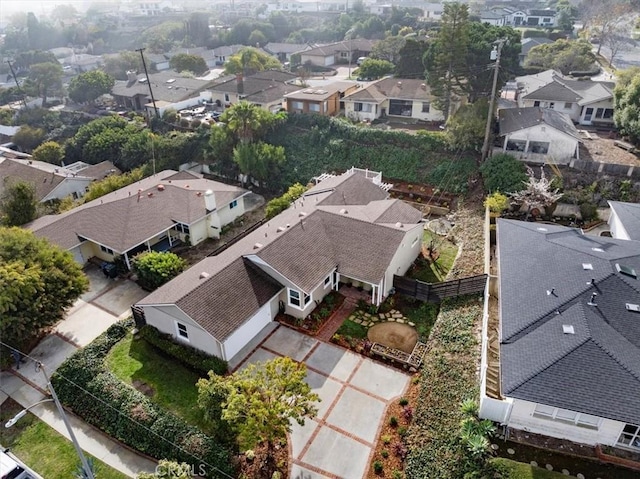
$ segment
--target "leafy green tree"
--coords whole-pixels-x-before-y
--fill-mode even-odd
[[[425,58],[427,80],[436,99],[436,105],[443,113],[446,121],[449,116],[454,97],[462,95],[464,91],[464,86],[469,74],[467,64],[469,40],[469,28],[468,5],[455,2],[443,4],[443,14],[440,23],[441,27],[434,42],[430,46]]]
[[[640,145],[640,67],[634,67],[618,73],[618,81],[614,91],[614,120],[621,133],[629,138],[635,145]]]
[[[115,80],[111,75],[99,70],[94,70],[80,74],[70,80],[68,91],[69,97],[74,101],[78,103],[92,103],[99,97],[104,94],[109,93],[114,86]]]
[[[41,63],[35,64],[30,67],[28,78],[25,84],[25,89],[29,90],[42,97],[42,106],[46,108],[48,92],[59,92],[62,87],[61,81],[63,73],[62,66],[57,62],[53,63]]]
[[[254,104],[244,101],[240,101],[224,112],[221,118],[221,120],[237,137],[241,142],[246,143],[250,142],[274,125],[276,116]]]
[[[187,264],[185,261],[174,253],[168,252],[162,252],[151,251],[141,253],[133,258],[132,265],[133,269],[138,276],[140,282],[145,288],[152,289],[156,289],[180,274],[186,268]]]
[[[22,125],[18,131],[13,136],[11,141],[23,150],[30,153],[44,141],[46,134],[44,130],[40,128],[34,128],[28,125]]]
[[[559,70],[564,74],[568,74],[572,71],[582,71],[593,70],[595,64],[596,58],[591,49],[591,43],[584,41],[572,41],[561,39],[552,43],[539,45],[531,49],[527,57],[526,64],[527,67],[535,67],[543,69],[554,69]]]
[[[290,186],[286,193],[279,197],[273,199],[268,202],[266,206],[266,218],[269,219],[274,217],[286,209],[297,199],[304,194],[307,188],[299,183],[295,183],[294,185]]]
[[[30,50],[28,51],[22,51],[16,55],[14,63],[14,68],[20,70],[28,70],[32,65],[40,63],[57,63],[57,60],[55,56],[52,52],[39,50]]]
[[[172,461],[164,460],[160,460],[155,473],[141,473],[137,475],[137,479],[192,479],[192,469],[190,465],[186,463],[179,463]]]
[[[374,45],[372,50],[371,57],[381,60],[385,60],[394,63],[400,58],[400,53],[407,41],[405,37],[401,36],[389,36],[382,40],[381,40]]]
[[[2,224],[9,226],[21,226],[35,219],[37,214],[37,203],[35,188],[33,184],[22,181],[12,181],[11,178],[3,178],[4,190],[3,198],[0,198],[0,211],[2,214]]]
[[[124,119],[118,116],[114,115],[94,120],[79,128],[78,132],[65,144],[65,157],[69,162],[82,161],[92,164],[100,162],[86,154],[90,151],[85,151],[86,145],[95,137],[107,130],[123,130],[129,126],[129,123]],[[92,148],[96,148],[96,144],[97,140],[94,140]]]
[[[144,31],[140,38],[143,44],[153,53],[162,53],[170,50],[185,38],[186,32],[186,23],[175,21],[167,21],[153,26]]]
[[[263,46],[268,42],[267,38],[261,30],[255,29],[257,30],[252,31],[250,36],[249,37],[249,41],[250,45],[258,47]]]
[[[246,76],[260,71],[272,69],[281,69],[281,64],[277,59],[252,47],[247,47],[242,49],[236,54],[231,56],[225,65],[225,74],[243,74]]]
[[[213,169],[222,176],[229,178],[236,178],[238,171],[237,165],[233,160],[233,152],[236,142],[231,130],[225,127],[217,126],[220,124],[214,124],[211,128],[208,144],[205,153],[205,158]]]
[[[185,40],[197,46],[202,46],[206,45],[212,35],[209,28],[209,14],[205,12],[192,12],[189,17],[186,23],[186,38]]]
[[[363,61],[358,70],[359,76],[364,77],[370,78],[377,79],[392,72],[395,66],[390,62],[385,60],[380,60],[371,58],[367,58],[367,59]]]
[[[3,341],[15,347],[24,345],[44,328],[54,324],[63,318],[63,314],[88,287],[88,281],[79,264],[75,262],[71,253],[51,244],[45,239],[36,237],[31,231],[15,227],[13,228],[0,228],[0,282],[3,286],[0,290],[0,327]]]
[[[207,71],[208,67],[205,61],[201,56],[192,54],[182,53],[174,55],[170,60],[169,66],[173,69],[179,72],[186,71],[192,72],[197,75],[201,75]]]
[[[127,71],[139,72],[143,70],[142,60],[139,52],[125,51],[124,52],[120,52],[118,56],[110,56],[105,59],[104,66],[103,68],[106,73],[118,80],[127,80]],[[146,65],[150,65],[149,59],[145,58]]]
[[[428,49],[428,42],[418,40],[411,38],[407,38],[404,45],[399,51],[399,59],[396,63],[396,76],[399,78],[425,78],[425,66],[423,63],[423,59]]]
[[[511,155],[503,153],[493,155],[481,165],[481,171],[486,191],[493,192],[511,193],[521,190],[527,181],[527,176],[524,164]]]
[[[54,7],[50,15],[52,19],[58,22],[62,21],[71,20],[75,19],[78,14],[77,10],[73,5],[67,4],[59,4]]]
[[[272,176],[276,177],[285,160],[284,147],[272,145],[262,142],[255,143],[240,143],[234,150],[233,157],[239,168],[240,172],[244,174],[249,180],[254,179],[258,181],[261,186],[265,186],[266,181]]]
[[[276,441],[286,440],[286,434],[291,431],[291,420],[303,426],[306,418],[313,418],[318,413],[315,403],[321,400],[305,381],[306,367],[303,363],[298,363],[287,357],[281,357],[262,363],[252,364],[228,376],[218,376],[210,371],[208,379],[200,379],[197,384],[198,390],[198,404],[205,412],[206,417],[215,421],[221,418],[229,423],[238,433],[241,446],[246,449],[251,449],[261,443],[266,444],[267,477],[271,477],[275,469],[272,451]]]
[[[565,31],[571,32],[573,29],[573,25],[577,17],[578,13],[578,8],[570,3],[569,0],[558,0],[555,6],[557,14],[557,23],[560,28]]]
[[[34,160],[49,163],[56,165],[60,165],[64,157],[64,150],[60,144],[54,141],[47,141],[39,146],[33,150],[32,155]]]
[[[472,104],[467,104],[460,107],[456,113],[450,117],[446,125],[446,136],[451,148],[458,149],[479,151],[483,143],[488,109],[488,104],[486,99],[481,99]]]
[[[111,175],[101,180],[95,181],[90,184],[86,193],[82,198],[82,202],[88,202],[136,182],[148,175],[147,168],[143,167],[139,167],[121,175]]]

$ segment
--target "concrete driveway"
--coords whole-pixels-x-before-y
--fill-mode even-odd
[[[308,368],[307,382],[322,400],[318,406],[319,412],[315,419],[306,421],[304,427],[294,423],[290,436],[291,468],[290,477],[309,479],[361,479],[366,476],[368,466],[386,408],[395,399],[401,396],[409,384],[410,376],[333,345],[321,342],[280,325],[241,366],[282,356],[288,356],[297,361],[305,362]]]

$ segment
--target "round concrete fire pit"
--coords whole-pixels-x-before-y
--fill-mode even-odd
[[[369,328],[367,336],[370,341],[401,350],[409,354],[412,352],[417,342],[418,336],[417,332],[412,326],[395,322],[384,322],[375,325]]]

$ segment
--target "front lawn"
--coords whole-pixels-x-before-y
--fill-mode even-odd
[[[423,246],[430,252],[431,258],[426,258],[421,255],[409,272],[409,276],[417,280],[429,283],[435,283],[444,281],[452,266],[456,257],[458,250],[457,246],[447,239],[428,230],[425,230],[423,236]]]
[[[491,461],[498,465],[505,474],[504,479],[551,479],[572,478],[576,476],[567,476],[558,472],[551,471],[541,468],[503,458],[496,458]]]
[[[105,364],[119,379],[133,386],[159,405],[182,418],[189,423],[202,429],[207,432],[202,411],[197,406],[197,400],[198,392],[195,384],[201,376],[172,359],[159,354],[157,350],[146,341],[142,339],[135,339],[132,335],[128,335],[113,347],[107,356]]]
[[[79,459],[71,442],[52,428],[32,414],[29,413],[9,429],[0,428],[0,442],[3,446],[8,448],[24,463],[46,479],[67,479],[75,477],[79,463]],[[96,476],[102,479],[124,479],[128,477],[93,457]],[[12,400],[8,399],[2,405],[0,416],[0,422],[3,424],[24,408]],[[92,456],[86,454],[87,460]]]
[[[367,338],[368,328],[362,325],[348,319],[346,319],[337,331],[336,334],[346,337],[349,337],[358,339],[362,339]]]

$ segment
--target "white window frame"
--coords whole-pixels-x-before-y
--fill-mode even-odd
[[[107,247],[103,245],[98,245],[100,246],[100,250],[105,253],[110,255],[114,255],[115,254],[113,250],[112,249]]]
[[[550,420],[588,429],[598,430],[602,422],[602,418],[595,416],[542,404],[536,404],[532,416],[540,418]],[[596,418],[597,422],[592,420]]]
[[[324,280],[324,286],[325,290],[327,287],[333,287],[333,273],[330,273]]]
[[[635,450],[640,450],[640,425],[628,424],[627,422],[621,432],[619,437],[617,441],[617,445],[621,447],[630,449]],[[631,436],[629,444],[626,444],[621,441],[623,435]],[[628,427],[631,427],[636,429],[635,433],[628,433],[623,430]]]
[[[571,102],[565,102],[564,107],[566,109],[570,109],[568,110],[572,109],[573,105],[573,103]]]
[[[304,310],[311,300],[311,296],[305,293],[295,289],[287,288],[287,299],[288,305],[297,309]],[[299,304],[292,303],[292,296],[296,300]],[[297,298],[291,294],[294,292]]]
[[[175,320],[176,335],[178,339],[188,342],[190,342],[187,325],[183,323],[176,321]]]

